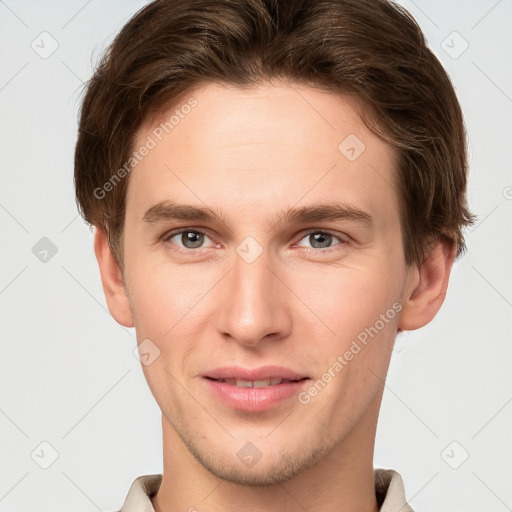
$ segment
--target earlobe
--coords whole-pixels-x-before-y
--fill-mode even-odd
[[[450,275],[456,252],[455,243],[442,237],[433,247],[421,265],[410,269],[409,281],[402,304],[402,309],[398,326],[398,330],[415,330],[429,323],[435,316],[444,302]]]
[[[128,297],[122,273],[109,245],[105,229],[95,226],[94,229],[94,249],[100,271],[102,284],[108,308],[110,313],[118,323],[126,327],[132,327],[134,326]]]

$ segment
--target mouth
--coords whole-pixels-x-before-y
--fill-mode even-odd
[[[256,369],[250,369],[238,367],[225,367],[214,370],[202,376],[208,392],[217,401],[230,409],[254,413],[269,410],[285,404],[291,405],[293,402],[289,400],[297,395],[311,380],[309,377],[286,368],[274,366],[267,366]]]
[[[264,388],[277,385],[295,382],[299,382],[305,380],[309,380],[308,376],[300,379],[286,379],[278,377],[258,380],[247,380],[234,378],[230,378],[214,379],[210,377],[204,377],[210,380],[213,380],[217,382],[224,382],[233,386],[244,388]]]

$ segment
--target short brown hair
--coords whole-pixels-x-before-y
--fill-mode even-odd
[[[111,182],[116,173],[130,157],[137,132],[143,122],[160,109],[168,108],[193,87],[214,82],[244,87],[277,80],[306,85],[330,92],[356,95],[366,107],[363,117],[366,126],[400,152],[396,177],[406,262],[414,265],[423,262],[429,243],[445,236],[454,241],[459,255],[466,249],[462,229],[475,221],[466,204],[467,160],[466,132],[460,107],[451,81],[439,61],[427,47],[420,27],[404,8],[387,0],[156,0],[140,10],[122,29],[104,55],[88,83],[80,114],[79,131],[75,154],[75,181],[77,204],[88,223],[105,228],[114,254],[122,269],[122,238],[128,177]],[[109,180],[112,185],[103,198],[97,193]]]

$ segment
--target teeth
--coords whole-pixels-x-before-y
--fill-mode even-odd
[[[288,380],[279,378],[272,378],[268,379],[251,381],[240,379],[218,379],[222,382],[225,382],[231,385],[234,385],[238,387],[243,387],[247,388],[249,387],[260,388],[272,386],[277,385],[283,382],[289,382]]]
[[[235,384],[238,387],[254,387],[254,385],[253,381],[248,381],[240,379],[236,379]],[[256,381],[259,382],[263,382],[261,381]],[[261,387],[260,385],[259,387]]]

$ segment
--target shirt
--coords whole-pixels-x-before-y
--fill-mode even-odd
[[[406,503],[405,492],[402,479],[399,473],[393,470],[387,469],[374,469],[375,483],[375,490],[380,512],[414,512],[412,508]],[[160,486],[162,478],[161,474],[139,476],[135,479],[130,488],[128,494],[122,507],[119,512],[155,512],[151,499],[157,492]]]

